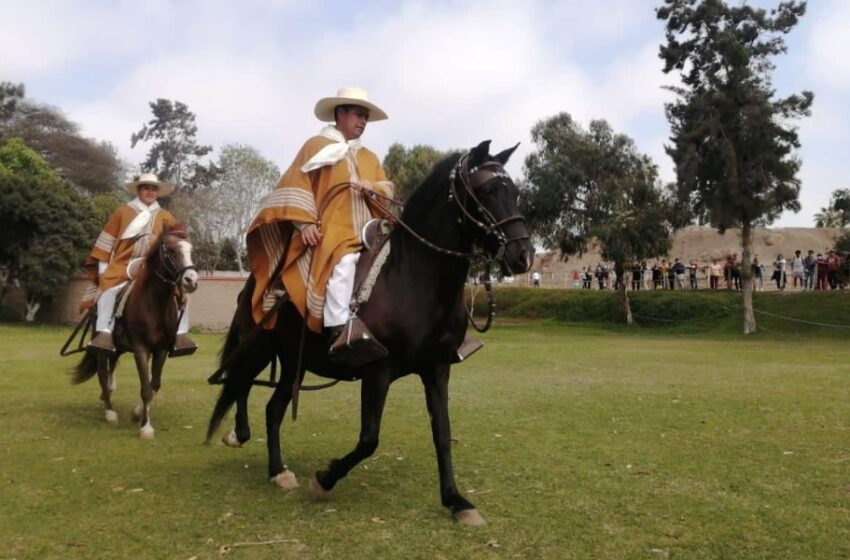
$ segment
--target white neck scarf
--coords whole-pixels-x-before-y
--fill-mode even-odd
[[[129,239],[138,236],[144,230],[154,213],[161,208],[156,200],[150,205],[146,205],[137,197],[126,204],[132,208],[138,211],[138,213],[123,232],[120,239]]]
[[[327,165],[332,165],[343,159],[349,153],[355,155],[362,145],[359,139],[354,139],[346,141],[341,132],[332,125],[328,125],[321,130],[320,135],[334,142],[324,147],[320,150],[305,164],[301,167],[301,171],[305,173],[309,172]]]

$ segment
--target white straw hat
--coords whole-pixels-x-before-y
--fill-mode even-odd
[[[133,195],[138,195],[138,187],[145,185],[156,185],[159,189],[158,196],[163,197],[167,196],[173,192],[173,185],[165,182],[160,182],[155,174],[151,173],[145,173],[140,175],[138,179],[126,185],[126,190]]]
[[[369,118],[369,122],[384,120],[388,118],[387,114],[375,104],[369,101],[367,92],[361,88],[353,87],[346,87],[339,89],[336,96],[323,98],[318,101],[315,107],[314,112],[318,119],[324,122],[335,122],[334,110],[337,106],[344,105],[357,105],[368,109],[370,113]]]

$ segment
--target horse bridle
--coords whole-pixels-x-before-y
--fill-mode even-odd
[[[504,226],[517,221],[525,223],[525,219],[522,215],[518,214],[499,220],[488,210],[475,194],[476,190],[493,180],[510,178],[500,162],[493,161],[485,162],[470,169],[468,167],[468,155],[464,155],[450,172],[449,179],[450,190],[449,195],[449,202],[454,201],[462,216],[461,221],[466,220],[484,232],[485,237],[494,236],[499,244],[498,250],[491,260],[499,261],[503,258],[505,247],[512,242],[530,239],[530,235],[525,235],[508,238],[505,233]],[[465,201],[461,202],[458,195],[457,186],[458,179],[463,186],[467,199],[471,199],[477,206],[478,211],[486,222],[476,219],[470,212]]]
[[[468,155],[464,155],[457,162],[448,177],[449,186],[448,201],[454,203],[459,212],[458,222],[468,222],[485,233],[485,237],[493,235],[500,244],[494,256],[483,256],[488,265],[503,259],[506,246],[512,242],[530,239],[529,235],[517,236],[508,238],[503,229],[508,224],[519,221],[525,223],[525,218],[518,214],[499,220],[487,209],[475,194],[475,190],[493,180],[500,178],[510,179],[500,163],[493,161],[483,163],[470,169],[468,167]],[[400,218],[395,216],[381,201],[403,207],[403,203],[393,198],[385,196],[375,191],[363,191],[363,194],[372,200],[390,221],[401,226],[415,239],[438,253],[470,260],[482,258],[481,253],[456,251],[439,246],[422,236]],[[471,199],[486,222],[478,219],[469,211],[466,202]],[[464,186],[462,193],[466,195],[463,201],[458,195],[457,182]],[[340,184],[348,187],[350,183]]]
[[[170,253],[165,247],[164,238],[159,244],[160,261],[162,261],[165,272],[169,276],[173,274],[172,278],[165,277],[158,269],[153,269],[154,274],[162,281],[167,284],[172,285],[177,288],[182,296],[183,289],[181,279],[184,273],[189,270],[193,270],[197,271],[197,265],[191,265],[179,267]]]

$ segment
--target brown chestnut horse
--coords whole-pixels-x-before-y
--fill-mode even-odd
[[[304,321],[291,303],[281,308],[275,327],[250,340],[250,346],[226,370],[225,382],[209,423],[207,442],[211,439],[231,405],[237,404],[236,427],[224,442],[239,446],[250,438],[246,406],[253,379],[275,358],[282,362],[281,379],[266,407],[266,423],[269,478],[281,488],[297,487],[295,475],[285,467],[280,450],[280,425],[293,394],[293,382],[307,370],[332,379],[361,380],[361,425],[358,445],[344,457],[332,460],[327,469],[317,473],[310,483],[310,492],[316,499],[323,497],[360,462],[374,453],[378,445],[381,419],[389,386],[394,380],[412,373],[418,374],[423,384],[437,456],[441,501],[462,523],[483,524],[485,520],[457,488],[453,473],[448,402],[448,385],[451,366],[468,327],[463,294],[474,248],[500,262],[505,273],[520,273],[529,270],[535,253],[523,218],[516,209],[518,189],[503,167],[515,147],[491,157],[487,140],[463,156],[456,154],[437,164],[425,181],[413,191],[400,220],[407,227],[396,227],[390,235],[391,249],[367,302],[359,309],[359,317],[390,352],[386,358],[355,369],[329,363],[325,338],[301,328]],[[220,358],[223,364],[254,327],[250,306],[254,280],[250,277],[239,299],[237,310]],[[302,349],[301,333],[307,331]]]
[[[72,373],[72,384],[82,383],[97,374],[100,382],[102,403],[107,422],[117,424],[118,416],[111,403],[111,395],[116,386],[114,371],[122,353],[133,352],[140,382],[140,402],[133,411],[133,418],[139,421],[141,439],[154,439],[154,429],[151,422],[150,407],[154,396],[160,388],[163,367],[169,352],[174,346],[180,311],[178,307],[187,293],[197,290],[199,277],[192,259],[192,247],[185,228],[181,223],[166,229],[154,242],[126,298],[122,315],[116,318],[113,334],[116,350],[113,355],[105,355],[89,348]]]

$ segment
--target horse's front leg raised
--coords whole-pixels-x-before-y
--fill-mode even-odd
[[[376,371],[365,373],[361,382],[361,428],[358,443],[352,452],[339,459],[335,459],[330,462],[327,470],[317,472],[310,483],[310,494],[315,500],[324,499],[337,482],[344,477],[360,462],[374,453],[378,446],[381,420],[388,390],[391,380],[390,372],[386,367]]]
[[[134,355],[140,382],[140,396],[141,400],[134,411],[133,417],[138,420],[140,428],[139,438],[146,440],[150,440],[154,439],[155,432],[150,420],[150,405],[154,395],[154,390],[151,383],[148,367],[148,360],[149,356],[148,352],[144,350],[136,349]],[[160,371],[162,366],[160,363]]]
[[[440,484],[440,491],[442,504],[451,510],[456,520],[464,524],[473,525],[483,525],[487,522],[478,512],[473,504],[463,497],[458,491],[454,477],[451,449],[451,432],[448,405],[448,387],[450,364],[439,364],[432,371],[424,372],[421,377],[424,386],[427,406],[431,422],[432,434],[437,456]]]

